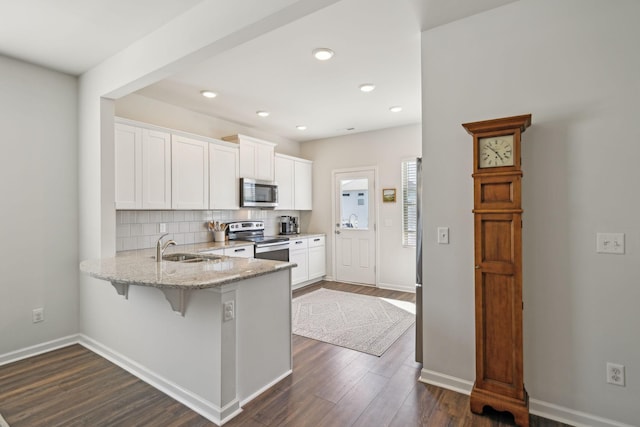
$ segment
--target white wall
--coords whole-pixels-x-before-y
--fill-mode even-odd
[[[640,198],[636,188],[640,178],[640,143],[636,127],[640,111],[640,52],[638,48],[640,3],[634,0],[596,1],[524,0],[423,33],[423,155],[425,160],[424,315],[424,376],[437,379],[441,373],[466,381],[474,381],[473,229],[472,140],[460,123],[530,113],[534,123],[523,135],[524,347],[525,383],[532,400],[531,409],[580,420],[587,425],[605,425],[586,413],[636,426],[640,417],[640,342],[637,329],[639,324],[640,278]],[[595,232],[621,232],[626,234],[626,255],[595,254]],[[621,363],[627,367],[627,386],[623,388],[605,383],[605,362]],[[451,227],[451,245],[436,245],[436,226]],[[546,402],[561,406],[555,409]]]
[[[382,203],[381,188],[397,188],[397,194],[401,195],[401,161],[420,156],[421,125],[411,125],[370,132],[366,132],[345,136],[301,143],[302,157],[313,159],[313,211],[302,213],[302,227],[312,232],[322,232],[327,234],[327,273],[332,276],[333,266],[333,230],[331,206],[332,170],[365,166],[377,166],[379,179],[376,190],[380,220],[379,229],[379,286],[415,291],[415,248],[406,248],[402,246],[402,212],[401,197],[394,203]],[[385,220],[390,222],[390,226],[385,226]]]
[[[78,329],[78,289],[77,264],[78,256],[77,137],[77,78],[5,57],[0,55],[0,127],[2,131],[0,165],[0,194],[2,198],[2,208],[0,212],[0,278],[0,362],[5,354],[76,333]],[[45,322],[32,324],[32,309],[44,306]]]
[[[242,125],[219,118],[199,113],[134,93],[126,96],[115,101],[115,112],[116,116],[177,130],[217,139],[239,133],[269,141],[277,144],[275,151],[279,153],[295,156],[299,156],[300,147],[298,142]]]

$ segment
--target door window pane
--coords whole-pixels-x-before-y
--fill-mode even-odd
[[[340,224],[341,228],[358,229],[368,229],[369,195],[368,187],[369,183],[367,177],[362,179],[358,179],[340,180],[340,187],[341,191],[340,204],[341,219]]]

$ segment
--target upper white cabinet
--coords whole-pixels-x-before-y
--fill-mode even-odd
[[[266,141],[244,135],[239,134],[233,136],[222,138],[226,141],[238,142],[240,151],[240,176],[244,178],[251,178],[259,180],[274,181],[274,153],[276,144]]]
[[[294,210],[312,210],[312,162],[304,159],[296,159],[294,163]]]
[[[312,210],[312,162],[308,160],[275,153],[275,181],[278,185],[278,195],[279,199],[277,209],[284,210]]]
[[[172,209],[209,209],[209,142],[197,140],[178,135],[172,135],[171,146],[172,184]]]
[[[212,143],[209,146],[209,209],[239,209],[239,179],[240,175],[239,156],[239,147]]]
[[[160,131],[142,128],[122,123],[115,123],[115,145],[116,185],[115,194],[116,209],[171,209],[171,139],[169,133]]]

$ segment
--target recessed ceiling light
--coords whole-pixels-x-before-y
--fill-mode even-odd
[[[395,113],[400,112],[402,111],[402,107],[400,106],[393,106],[389,108],[390,111]]]
[[[359,87],[361,91],[367,93],[372,91],[375,89],[375,85],[371,83],[364,83],[366,84],[361,84]]]
[[[265,117],[267,117],[271,114],[267,111],[261,111],[261,110],[256,112],[257,115],[264,118]]]
[[[204,90],[200,92],[202,96],[206,97],[207,98],[214,98],[218,95],[214,92],[209,90]]]
[[[331,59],[334,55],[334,51],[330,49],[326,48],[318,48],[313,50],[313,55],[317,60],[324,61]]]
[[[303,125],[298,125],[297,124],[296,129],[303,131],[307,129],[307,126]]]

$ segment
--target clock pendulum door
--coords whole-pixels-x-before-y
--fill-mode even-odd
[[[523,371],[522,304],[522,225],[521,184],[522,173],[520,155],[521,134],[531,123],[531,115],[525,115],[465,124],[461,125],[474,137],[474,203],[475,291],[476,367],[476,378],[470,399],[471,411],[481,414],[486,406],[513,414],[516,424],[522,427],[529,427],[528,396],[524,386]]]

